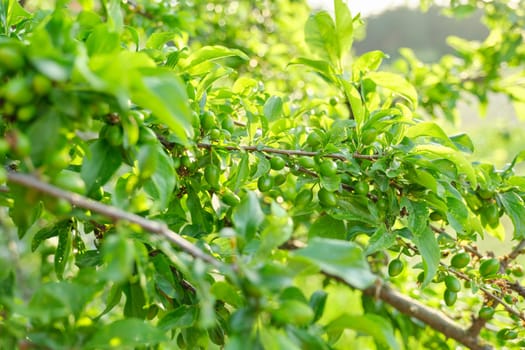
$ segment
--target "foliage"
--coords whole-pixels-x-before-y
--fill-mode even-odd
[[[68,1],[57,2],[55,9],[29,12],[13,0],[0,1],[0,129],[1,181],[6,183],[0,194],[2,222],[0,288],[0,348],[68,349],[140,348],[311,349],[350,348],[455,348],[459,343],[474,349],[522,346],[523,269],[515,262],[525,247],[525,180],[513,170],[525,157],[521,152],[503,169],[469,160],[474,147],[466,134],[449,136],[421,111],[453,119],[458,99],[466,90],[484,102],[489,91],[509,95],[518,109],[523,107],[521,72],[505,77],[500,66],[523,66],[523,10],[511,2],[451,4],[451,12],[461,15],[482,6],[490,34],[482,44],[449,39],[457,54],[426,66],[406,50],[400,74],[379,70],[385,56],[380,50],[350,57],[354,33],[362,23],[341,0],[334,0],[335,16],[321,11],[306,17],[307,6],[299,1],[286,0],[241,2],[157,2],[81,1],[79,13],[67,8]],[[475,247],[489,234],[503,239],[508,218],[517,247],[500,257]]]

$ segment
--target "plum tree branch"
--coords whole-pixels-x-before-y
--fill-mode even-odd
[[[241,150],[249,152],[260,152],[276,154],[280,154],[292,156],[308,156],[310,157],[319,156],[345,161],[349,159],[344,155],[335,153],[325,154],[318,152],[299,150],[290,150],[273,148],[269,147],[249,146],[238,146],[216,145],[205,143],[198,143],[196,147],[208,149],[215,148],[220,148],[233,151],[241,151]],[[366,155],[357,153],[353,153],[351,157],[358,159],[376,160],[381,157],[378,155]]]
[[[364,293],[371,296],[376,296],[402,313],[408,316],[413,317],[423,322],[435,330],[455,340],[473,350],[488,350],[493,348],[491,346],[481,343],[478,336],[473,336],[460,326],[450,319],[438,312],[434,309],[420,303],[394,290],[387,286],[383,285],[378,287],[374,286],[364,290]]]
[[[34,176],[12,172],[8,172],[8,182],[21,185],[58,198],[63,198],[75,206],[90,210],[98,213],[117,221],[121,220],[136,224],[143,228],[144,230],[161,235],[181,249],[194,257],[202,260],[217,268],[222,266],[221,262],[203,251],[188,241],[178,234],[168,228],[166,224],[156,221],[150,220],[140,216],[123,210],[118,208],[101,203],[72,192],[66,191],[42,181]]]

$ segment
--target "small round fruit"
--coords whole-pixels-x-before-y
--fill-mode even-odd
[[[368,194],[369,190],[369,184],[365,181],[358,181],[355,185],[354,189],[357,194],[364,195]]]
[[[308,189],[304,189],[300,191],[295,198],[295,205],[306,205],[312,201],[313,197],[312,191]]]
[[[483,211],[481,213],[485,218],[490,227],[494,228],[498,226],[499,224],[499,208],[494,204],[484,206],[481,210]]]
[[[525,273],[522,266],[520,265],[516,265],[511,269],[511,273],[516,277],[523,277],[525,274]]]
[[[448,289],[446,289],[444,293],[444,299],[445,303],[447,306],[451,306],[454,305],[457,300],[457,292],[452,291]]]
[[[221,127],[231,133],[233,133],[235,129],[235,125],[234,120],[230,117],[226,117],[222,120],[221,125]]]
[[[338,99],[335,97],[331,97],[329,100],[330,105],[332,106],[336,106],[338,103]]]
[[[214,140],[218,140],[220,138],[221,134],[220,130],[216,128],[214,128],[210,130],[209,135],[210,139]]]
[[[103,131],[103,136],[108,143],[112,146],[114,147],[118,147],[122,145],[123,143],[123,131],[119,125],[106,125]]]
[[[37,95],[41,96],[46,95],[50,91],[52,87],[52,83],[48,78],[43,75],[39,74],[38,74],[33,77],[32,84],[33,90]]]
[[[86,186],[79,173],[73,171],[67,170],[63,170],[55,176],[53,183],[57,186],[63,189],[80,194],[84,194],[86,190]]]
[[[403,262],[399,259],[394,259],[389,263],[388,268],[388,273],[390,277],[395,277],[399,275],[403,271],[404,267],[404,266]]]
[[[318,146],[322,143],[323,139],[320,133],[314,131],[307,136],[306,142],[309,146],[314,147],[314,148]]]
[[[230,206],[235,206],[240,203],[240,200],[238,196],[234,193],[228,189],[226,189],[222,195],[222,197],[221,198],[224,203]]]
[[[308,169],[310,168],[314,168],[316,165],[316,163],[314,159],[310,157],[300,157],[298,161],[299,165],[303,167]]]
[[[17,156],[22,157],[28,156],[31,150],[31,144],[28,137],[24,134],[19,132],[17,132],[15,138],[16,142],[14,146],[14,151]]]
[[[451,262],[451,266],[458,269],[463,268],[469,264],[471,258],[469,254],[465,252],[460,252],[452,257]]]
[[[334,161],[327,159],[320,164],[320,174],[327,177],[335,175],[337,172],[337,165]]]
[[[430,215],[429,217],[431,221],[439,221],[443,220],[443,217],[441,213],[437,211],[433,211]]]
[[[278,174],[274,176],[273,181],[275,186],[279,186],[283,184],[286,180],[286,176],[283,174]]]
[[[270,164],[272,169],[278,171],[278,170],[282,170],[285,166],[286,164],[285,160],[281,157],[275,156],[270,159]]]
[[[16,105],[24,105],[30,103],[33,98],[33,94],[26,79],[22,78],[15,78],[8,82],[4,87],[5,91],[4,96],[6,100]]]
[[[321,188],[318,193],[318,198],[320,202],[323,206],[329,207],[333,207],[337,204],[337,200],[336,195],[332,192],[329,191],[324,188]]]
[[[0,66],[2,66],[9,70],[13,71],[21,69],[24,65],[24,59],[20,51],[12,47],[5,46],[0,48]]]
[[[17,111],[17,120],[24,122],[30,121],[36,114],[36,107],[33,105],[27,105],[20,107]]]
[[[444,281],[447,289],[453,292],[459,292],[461,289],[461,284],[459,280],[456,277],[449,275],[445,277]]]
[[[213,164],[209,164],[204,170],[204,176],[209,185],[213,188],[217,188],[219,185],[220,170],[219,167]]]
[[[494,308],[489,306],[483,306],[479,311],[478,316],[483,319],[488,320],[492,318],[495,312]]]
[[[211,130],[212,128],[216,128],[217,124],[215,117],[215,116],[212,112],[208,111],[207,111],[202,114],[201,119],[201,125],[204,130]]]
[[[364,131],[361,138],[363,144],[368,145],[375,141],[375,138],[376,140],[378,134],[376,130],[374,129],[368,129]]]
[[[504,328],[499,331],[498,330],[497,336],[499,339],[506,340],[512,340],[517,338],[518,334],[515,330],[507,328]]]
[[[493,198],[494,194],[494,192],[486,189],[479,189],[478,193],[480,198],[487,200]]]
[[[154,131],[148,127],[143,126],[139,130],[139,142],[140,144],[151,143],[156,143],[157,141],[157,137]]]
[[[264,175],[259,178],[257,183],[259,191],[264,192],[266,192],[272,189],[274,185],[273,180],[273,178],[267,175]]]
[[[479,271],[480,275],[485,278],[497,274],[500,268],[500,263],[498,259],[496,258],[492,258],[484,261],[480,264]]]

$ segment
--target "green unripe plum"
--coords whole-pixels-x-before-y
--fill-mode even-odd
[[[361,195],[365,195],[369,193],[369,184],[365,181],[359,181],[355,184],[354,188],[356,193]]]
[[[52,87],[52,82],[46,77],[40,74],[38,74],[33,77],[32,84],[33,90],[37,95],[41,96],[45,95],[49,93]]]
[[[337,165],[334,161],[327,159],[320,164],[320,174],[327,177],[335,175],[337,172]]]
[[[264,192],[266,192],[272,189],[274,185],[273,178],[267,175],[264,175],[259,178],[257,183],[259,191]]]
[[[318,198],[321,204],[326,207],[332,207],[336,205],[337,204],[337,200],[336,195],[332,192],[329,191],[324,188],[321,188],[318,193]]]
[[[278,171],[278,170],[282,170],[285,166],[286,164],[285,160],[281,157],[277,156],[270,158],[270,164],[272,169]]]
[[[8,82],[4,87],[4,96],[6,100],[16,105],[23,105],[27,104],[31,102],[33,98],[33,93],[26,79],[22,78],[15,78]]]
[[[461,284],[459,280],[453,276],[450,275],[445,277],[444,281],[447,289],[453,292],[459,292],[461,289]]]
[[[278,174],[274,176],[273,181],[275,186],[279,186],[283,184],[286,180],[286,176],[283,174]]]
[[[307,189],[304,189],[300,191],[295,198],[294,203],[295,201],[295,205],[305,205],[311,202],[313,198],[313,194],[311,190]]]
[[[316,165],[316,163],[314,159],[310,157],[300,157],[298,161],[299,165],[305,168],[310,169],[315,167]]]
[[[465,252],[460,252],[452,257],[451,262],[451,266],[459,269],[464,267],[468,265],[471,259],[469,254]]]
[[[457,292],[452,291],[448,289],[446,289],[444,293],[444,299],[445,303],[447,306],[451,306],[454,305],[457,300]]]
[[[323,139],[320,133],[314,131],[308,135],[306,141],[307,145],[308,145],[314,148],[318,146],[322,143]]]
[[[399,259],[394,259],[389,263],[388,268],[388,273],[390,277],[395,277],[399,275],[403,271],[404,267],[404,266],[403,262]]]
[[[495,312],[494,308],[489,306],[483,306],[479,311],[478,316],[483,319],[488,320],[492,318]]]
[[[14,71],[21,69],[25,64],[23,55],[19,50],[13,47],[4,46],[0,48],[0,66],[5,67],[7,70]]]
[[[498,259],[494,258],[492,258],[484,261],[480,264],[479,271],[480,275],[485,278],[488,277],[492,276],[498,273],[500,267],[500,263]]]
[[[219,167],[213,164],[209,164],[204,170],[204,176],[209,185],[213,188],[217,188],[219,187],[219,183],[220,171]]]

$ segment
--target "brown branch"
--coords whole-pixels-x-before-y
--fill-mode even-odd
[[[423,322],[433,329],[473,350],[485,350],[492,349],[492,347],[482,343],[478,337],[471,336],[468,332],[455,322],[434,309],[423,304],[384,285],[378,287],[374,286],[366,289],[363,292],[368,295],[377,297],[407,316],[415,318]]]
[[[525,251],[525,240],[521,240],[508,255],[505,256],[500,259],[502,269],[506,269],[507,266],[520,255],[524,253]]]
[[[328,158],[337,159],[342,161],[346,161],[349,159],[347,157],[341,154],[332,153],[330,154],[323,154],[319,152],[308,151],[298,150],[291,150],[272,148],[268,147],[250,146],[237,146],[215,145],[204,143],[198,143],[197,147],[201,148],[210,149],[214,147],[232,151],[262,152],[267,153],[288,155],[289,156],[308,156],[312,157],[317,156]],[[354,153],[351,157],[358,159],[376,160],[381,157],[378,155],[365,155],[357,153]]]
[[[203,251],[173,231],[164,223],[147,219],[136,214],[130,213],[115,207],[106,205],[75,193],[69,192],[44,182],[33,176],[12,172],[8,172],[8,182],[21,185],[58,198],[63,198],[75,206],[96,212],[116,221],[125,221],[136,224],[143,228],[144,230],[161,235],[181,249],[194,257],[202,260],[217,268],[222,266],[221,262]]]

